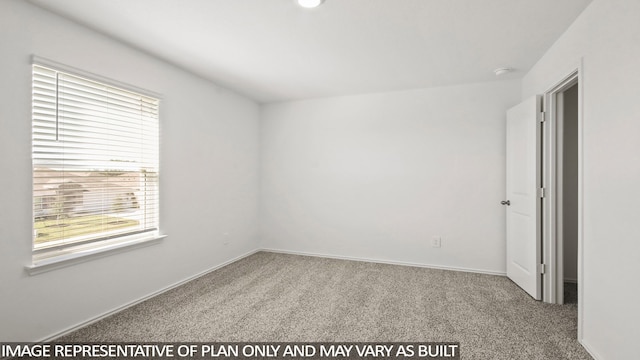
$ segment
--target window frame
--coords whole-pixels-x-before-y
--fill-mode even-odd
[[[31,170],[31,208],[32,213],[31,224],[32,230],[30,240],[32,252],[32,263],[26,266],[28,273],[32,275],[111,254],[157,243],[167,236],[160,233],[160,145],[161,121],[160,106],[163,98],[160,94],[85,71],[34,55],[29,67],[31,74],[31,94],[33,94],[34,84],[33,72],[36,65],[82,78],[101,84],[130,92],[157,100],[158,111],[157,118],[158,123],[157,146],[158,160],[155,168],[156,172],[156,212],[157,222],[154,230],[141,230],[77,242],[73,242],[58,246],[46,246],[39,248],[35,247],[36,199],[34,188],[35,165],[33,153],[34,149],[33,136],[31,142],[32,159]],[[32,97],[31,102],[31,116],[30,120],[32,130],[34,125],[33,115],[34,103]]]

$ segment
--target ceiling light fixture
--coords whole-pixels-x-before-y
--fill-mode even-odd
[[[314,8],[319,6],[325,1],[323,0],[297,0],[298,4],[303,7],[306,8]]]
[[[513,71],[515,69],[507,67],[502,67],[504,68],[498,68],[494,70],[494,72],[496,76],[500,76],[508,73]]]

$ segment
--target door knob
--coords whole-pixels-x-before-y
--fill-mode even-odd
[[[510,201],[508,200],[504,201],[501,201],[501,204],[504,205],[510,206]]]

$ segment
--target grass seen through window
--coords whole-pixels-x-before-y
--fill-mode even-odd
[[[61,240],[65,238],[73,237],[111,231],[139,225],[139,221],[121,217],[105,215],[86,215],[84,216],[77,216],[59,219],[42,219],[35,221],[35,227],[36,235],[34,240],[36,244],[40,244],[56,240]]]

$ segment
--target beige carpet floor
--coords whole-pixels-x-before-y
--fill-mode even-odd
[[[462,359],[592,359],[577,341],[577,304],[553,305],[535,301],[505,277],[471,273],[263,252],[259,252],[68,335],[57,340],[68,342],[295,342],[419,342],[436,341],[459,342]]]

